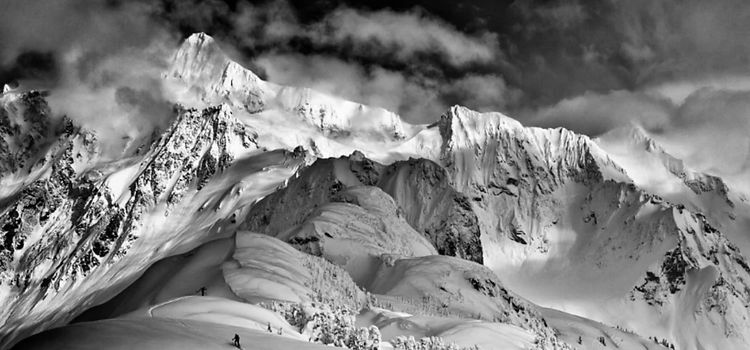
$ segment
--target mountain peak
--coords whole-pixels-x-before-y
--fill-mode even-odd
[[[189,94],[197,93],[200,100],[214,104],[229,102],[235,106],[246,109],[251,112],[263,111],[265,104],[265,95],[271,93],[267,83],[263,81],[254,73],[228,58],[213,38],[205,33],[197,33],[188,37],[174,55],[172,66],[168,73],[168,77],[179,80],[184,83]],[[191,96],[190,100],[195,100]]]
[[[185,40],[175,54],[170,74],[170,76],[182,79],[189,83],[195,83],[197,78],[212,73],[216,70],[222,70],[230,61],[217,45],[213,38],[203,33],[198,33],[192,35]]]
[[[215,42],[213,38],[205,33],[201,32],[199,32],[191,35],[187,38],[185,42],[186,44],[202,46],[200,45],[215,45]]]

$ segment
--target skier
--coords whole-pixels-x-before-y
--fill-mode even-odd
[[[238,334],[235,334],[233,340],[232,338],[235,347],[239,348],[237,349],[242,349],[241,345],[240,344],[240,338]]]
[[[279,328],[278,331],[278,335],[282,335],[282,328]]]
[[[201,293],[201,296],[205,296],[205,293],[207,290],[205,286],[203,287],[202,287],[197,291]]]
[[[272,333],[273,331],[272,327],[269,321],[267,327],[268,332]]]

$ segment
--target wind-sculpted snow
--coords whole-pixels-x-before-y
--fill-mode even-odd
[[[407,259],[384,259],[375,277],[365,288],[383,301],[394,300],[397,304],[399,299],[414,300],[424,299],[431,304],[436,304],[446,315],[450,315],[515,325],[534,332],[536,336],[536,345],[541,349],[565,349],[565,345],[557,340],[553,330],[549,327],[535,306],[506,289],[503,284],[491,270],[475,263],[451,257],[437,256],[429,256]]]

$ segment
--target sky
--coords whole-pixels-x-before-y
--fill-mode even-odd
[[[621,125],[639,124],[696,170],[737,177],[747,175],[750,152],[750,39],[750,5],[741,0],[484,1],[461,2],[440,0],[396,1],[289,0],[254,1],[190,0],[71,0],[47,1],[3,0],[4,11],[0,12],[0,83],[13,79],[58,91],[52,105],[96,123],[159,124],[168,119],[168,89],[150,76],[168,63],[167,57],[188,34],[204,31],[218,40],[230,56],[265,79],[283,84],[311,87],[330,94],[395,111],[410,123],[431,123],[451,105],[460,104],[479,111],[501,111],[529,126],[564,127],[595,137]]]

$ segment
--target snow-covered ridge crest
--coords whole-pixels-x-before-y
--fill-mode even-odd
[[[460,189],[473,184],[481,187],[486,185],[497,186],[493,181],[501,174],[512,177],[517,180],[533,182],[532,186],[549,193],[569,178],[579,182],[596,181],[608,179],[625,182],[632,182],[625,171],[612,160],[599,146],[586,136],[577,134],[564,128],[548,129],[525,127],[519,122],[500,113],[481,113],[459,106],[455,106],[442,116],[438,124],[442,140],[441,157],[444,166],[451,170]]]
[[[324,94],[308,88],[282,86],[264,81],[251,71],[230,59],[220,48],[213,38],[203,33],[198,33],[188,37],[174,56],[172,65],[165,77],[184,86],[177,93],[180,102],[190,106],[192,101],[199,100],[209,105],[223,103],[230,104],[235,111],[247,112],[254,115],[266,112],[278,118],[278,112],[291,121],[301,121],[316,128],[327,138],[334,139],[358,136],[372,138],[378,141],[400,141],[413,135],[419,128],[403,122],[398,115],[382,108],[372,107]],[[255,118],[265,117],[261,115]]]

